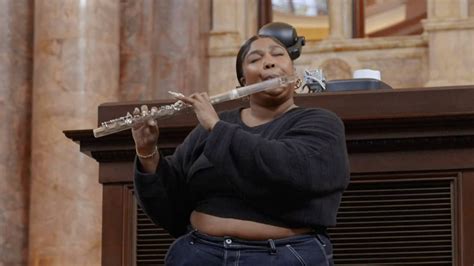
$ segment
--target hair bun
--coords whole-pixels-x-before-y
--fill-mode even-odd
[[[270,36],[278,39],[281,43],[285,45],[287,49],[291,59],[294,60],[300,56],[302,48],[305,44],[305,40],[304,36],[298,36],[295,28],[289,24],[282,22],[271,22],[261,27],[257,34],[260,36]]]

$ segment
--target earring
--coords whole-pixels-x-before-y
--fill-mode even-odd
[[[294,88],[294,90],[297,90],[302,84],[302,80],[299,78],[298,78],[295,83]]]

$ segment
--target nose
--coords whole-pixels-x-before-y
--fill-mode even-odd
[[[265,62],[264,67],[264,69],[270,69],[275,67],[275,63],[271,62],[267,62],[269,61]]]

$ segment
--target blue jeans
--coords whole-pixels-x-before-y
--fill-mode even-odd
[[[178,266],[191,265],[195,266],[232,265],[280,265],[284,266],[299,265],[309,265],[314,266],[325,265],[333,265],[332,254],[332,246],[328,237],[324,234],[308,234],[273,240],[253,241],[243,240],[231,237],[213,237],[194,230],[187,234],[176,239],[169,249],[165,259],[166,265],[173,266]]]

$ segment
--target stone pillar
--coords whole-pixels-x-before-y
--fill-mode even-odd
[[[467,0],[452,0],[448,1],[444,0],[427,0],[427,15],[428,19],[457,18],[463,18],[467,17],[469,8]]]
[[[208,36],[210,25],[210,0],[162,0],[158,1],[150,0],[122,0],[121,53],[120,95],[123,100],[145,100],[170,98],[169,90],[181,92],[188,94],[199,91],[208,91],[208,60],[207,56]]]
[[[77,145],[64,136],[62,130],[93,128],[97,126],[97,107],[100,103],[117,100],[119,77],[119,22],[120,0],[36,0],[35,6],[34,75],[33,94],[31,187],[29,245],[29,265],[99,265],[101,260],[101,186],[98,182],[98,164],[92,159],[80,153]]]
[[[329,9],[329,22],[330,28],[329,39],[348,39],[352,38],[352,18],[353,14],[352,7],[352,0],[339,0],[335,1],[328,1]]]
[[[152,90],[154,99],[170,98],[168,91],[170,90],[184,93],[186,95],[196,92],[208,90],[208,60],[207,56],[210,9],[210,0],[162,0],[154,2],[156,13],[154,23],[153,42],[156,53],[153,58],[154,69],[153,76],[153,86]]]
[[[120,69],[120,100],[151,100],[154,96],[154,90],[153,79],[154,71],[153,58],[158,48],[153,45],[153,18],[157,12],[154,7],[154,0],[123,0],[121,6],[121,20],[120,35],[121,39],[120,52]]]
[[[474,17],[474,0],[468,0],[469,9],[468,10],[468,14],[470,17]]]
[[[468,2],[461,0],[446,1],[444,0],[430,0],[428,3],[428,19],[423,23],[425,31],[429,44],[429,76],[425,86],[434,86],[465,85],[474,83],[474,75],[472,75],[472,69],[474,69],[474,46],[470,44],[474,43],[474,17],[468,17]]]
[[[235,72],[235,60],[238,50],[245,40],[257,33],[258,27],[258,0],[248,0],[244,1],[238,0],[212,0],[212,26],[209,38],[209,47],[208,54],[210,59],[209,68],[209,94],[215,94],[230,90],[236,87],[238,83]]]
[[[33,41],[33,0],[22,0],[14,1],[0,0],[0,7],[0,122],[0,249],[0,265],[25,265],[27,255],[28,201],[29,188],[30,142],[32,66]]]

